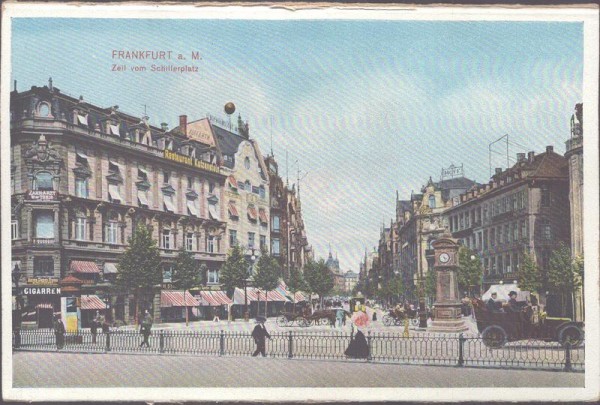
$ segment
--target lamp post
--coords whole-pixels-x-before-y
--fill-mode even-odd
[[[252,253],[251,258],[250,256],[251,263],[248,270],[248,276],[244,281],[244,296],[245,300],[244,313],[244,318],[246,322],[249,321],[248,301],[247,298],[247,286],[249,281],[251,281],[250,277],[252,273],[252,269],[256,258],[255,253],[255,249],[251,247]]]

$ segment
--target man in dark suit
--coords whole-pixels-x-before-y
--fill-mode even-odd
[[[263,357],[267,357],[265,352],[266,348],[266,338],[271,338],[264,324],[265,320],[263,317],[257,317],[256,320],[257,324],[252,332],[252,336],[256,344],[256,349],[252,356],[254,357],[261,353]]]
[[[493,312],[500,312],[500,311],[497,306],[496,300],[497,296],[497,294],[496,292],[492,292],[491,297],[487,302],[486,304],[488,311]]]
[[[520,312],[521,310],[517,301],[516,302],[517,293],[514,291],[510,291],[509,294],[509,300],[506,306],[508,312]]]

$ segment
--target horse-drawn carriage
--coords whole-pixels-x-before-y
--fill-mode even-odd
[[[415,327],[419,325],[419,315],[417,310],[408,308],[403,310],[393,309],[388,312],[388,314],[384,315],[382,320],[385,326],[390,326],[394,325],[398,326],[403,325],[405,320],[408,319],[410,324]]]
[[[492,348],[500,348],[508,342],[529,339],[534,339],[549,342],[555,341],[564,346],[569,342],[572,347],[578,347],[584,340],[583,322],[574,322],[568,318],[558,318],[546,317],[544,313],[540,311],[539,306],[529,304],[523,305],[520,312],[502,312],[490,311],[482,300],[473,298],[472,302],[478,330],[486,346]]]
[[[298,312],[299,313],[291,312],[282,312],[276,321],[279,326],[293,326],[295,322],[299,327],[307,327],[313,325],[335,325],[336,315],[336,310],[332,309],[328,309],[324,310],[318,310],[311,313],[305,312],[306,313]]]

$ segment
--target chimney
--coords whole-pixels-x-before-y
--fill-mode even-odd
[[[531,162],[533,161],[535,154],[535,152],[534,151],[530,151],[530,153],[529,151],[527,155],[528,157],[528,161]]]
[[[517,153],[517,162],[524,162],[525,160],[525,153]]]
[[[179,118],[179,126],[184,135],[187,136],[187,115],[180,115]]]
[[[495,168],[495,175],[498,175],[502,173],[502,168]]]
[[[166,131],[168,130],[168,124],[164,122],[162,123],[161,124],[161,130]]]
[[[553,151],[553,146],[551,145],[547,146],[546,147],[546,153],[554,152]]]

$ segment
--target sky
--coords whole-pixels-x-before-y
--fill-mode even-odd
[[[258,141],[264,155],[272,150],[279,163],[280,174],[292,184],[300,177],[300,194],[307,235],[317,257],[327,257],[330,248],[339,259],[342,270],[358,271],[360,259],[377,245],[382,225],[388,226],[395,213],[396,190],[401,199],[409,199],[412,191],[418,193],[430,176],[438,182],[442,168],[463,164],[465,176],[482,183],[490,180],[489,144],[508,133],[510,157],[531,150],[542,153],[549,144],[562,154],[569,134],[569,121],[575,105],[582,99],[583,33],[581,23],[554,22],[486,22],[310,20],[217,20],[49,19],[22,18],[12,20],[12,77],[19,91],[47,84],[49,76],[61,91],[100,106],[119,105],[121,111],[140,117],[145,109],[154,126],[166,121],[171,128],[178,125],[178,115],[187,114],[189,122],[210,114],[225,119],[224,103],[233,102],[244,120],[249,120],[250,136]],[[198,73],[112,71],[112,50],[170,50],[187,58],[170,64],[198,66]],[[506,143],[493,146],[492,168],[506,166]],[[191,51],[198,51],[203,59],[191,61]],[[144,61],[125,65],[167,64]]]

